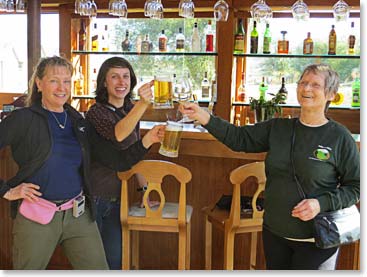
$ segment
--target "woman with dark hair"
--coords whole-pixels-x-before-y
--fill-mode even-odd
[[[142,85],[138,90],[141,99],[134,104],[131,98],[132,92],[137,83],[136,77],[132,67],[128,61],[119,57],[112,57],[104,62],[100,67],[97,78],[96,103],[90,108],[86,115],[87,120],[94,126],[100,136],[106,139],[117,149],[125,149],[140,139],[140,126],[139,121],[149,105],[152,98],[152,91],[153,81]],[[121,182],[117,176],[117,171],[107,167],[98,161],[94,161],[92,165],[92,193],[95,197],[97,208],[97,222],[102,238],[106,254],[107,260],[111,269],[121,269],[121,258],[122,254],[121,243],[120,204],[120,194]],[[144,192],[146,187],[147,182],[143,176],[136,174],[139,186],[138,190]],[[158,204],[147,200],[150,206]]]
[[[106,166],[121,171],[126,170],[143,158],[149,147],[163,138],[164,127],[157,126],[146,134],[143,139],[123,150],[118,150],[96,133],[95,129],[74,109],[67,102],[71,92],[71,83],[73,68],[70,62],[63,58],[55,56],[40,59],[30,82],[29,95],[26,108],[15,110],[0,123],[0,148],[9,145],[12,151],[12,155],[19,167],[17,174],[8,180],[0,180],[0,196],[11,201],[13,221],[13,269],[45,269],[57,245],[61,246],[74,269],[109,269],[95,219],[95,205],[91,195],[91,174],[90,161],[97,160]]]
[[[297,85],[297,99],[300,105],[300,117],[291,119],[277,118],[255,124],[238,127],[208,113],[197,105],[192,103],[180,105],[180,111],[191,119],[197,120],[215,137],[234,151],[253,152],[267,152],[265,163],[265,168],[267,179],[265,189],[265,202],[263,229],[262,235],[267,269],[274,270],[333,270],[336,266],[339,248],[335,247],[327,249],[318,248],[315,243],[313,223],[312,219],[320,212],[337,210],[351,206],[359,202],[360,196],[360,166],[358,149],[354,140],[349,131],[342,125],[327,117],[326,112],[330,102],[334,99],[339,87],[339,75],[326,64],[312,64],[305,68]],[[297,182],[301,185],[306,195],[305,197],[299,193]]]

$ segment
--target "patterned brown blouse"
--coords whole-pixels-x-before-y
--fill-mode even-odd
[[[115,135],[115,126],[120,120],[126,116],[129,111],[133,108],[133,104],[130,101],[126,102],[122,108],[117,108],[109,104],[95,103],[86,114],[86,119],[94,126],[96,130],[101,136],[110,141],[119,149],[125,149],[140,139],[140,124],[138,123],[135,127],[133,132],[121,142],[117,142]],[[117,172],[104,166],[98,162],[93,162],[91,166],[91,171],[92,195],[107,198],[120,198],[120,181],[117,176]]]

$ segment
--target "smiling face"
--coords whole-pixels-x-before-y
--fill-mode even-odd
[[[45,73],[42,79],[38,78],[35,79],[36,84],[38,89],[42,94],[42,104],[49,110],[57,112],[63,112],[63,106],[66,102],[70,96],[71,92],[71,82],[72,74],[68,68],[64,66],[49,66],[45,69]]]
[[[110,68],[106,74],[105,85],[108,95],[108,102],[113,105],[117,107],[121,107],[123,105],[125,96],[130,92],[131,83],[130,70],[127,68]]]
[[[316,74],[312,72],[307,72],[309,73],[304,74],[302,78],[298,83],[297,90],[297,98],[300,105],[303,108],[318,110],[324,111],[327,102],[333,100],[334,96],[334,93],[325,93],[325,78],[323,74]]]

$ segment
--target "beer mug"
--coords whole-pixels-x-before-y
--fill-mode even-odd
[[[172,77],[168,74],[157,74],[154,78],[154,97],[153,108],[156,109],[171,109],[174,107],[173,102],[173,96]]]
[[[159,150],[159,154],[169,157],[178,157],[178,153],[180,145],[181,138],[183,127],[183,122],[177,122],[168,120],[167,123],[166,127],[163,141]]]

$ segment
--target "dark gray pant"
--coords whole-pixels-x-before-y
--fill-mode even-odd
[[[76,219],[72,214],[72,209],[60,212],[56,212],[52,221],[46,225],[39,224],[27,219],[18,213],[13,225],[13,269],[45,269],[57,245],[60,244],[64,252],[74,269],[100,269],[98,270],[108,269],[106,258],[100,235],[95,221],[90,220],[89,209],[87,208],[84,214]]]
[[[339,251],[338,247],[327,249],[321,249],[316,247],[315,243],[309,242],[292,241],[275,235],[265,228],[263,228],[262,236],[263,238],[264,251],[266,262],[266,266],[268,270],[335,270]]]

